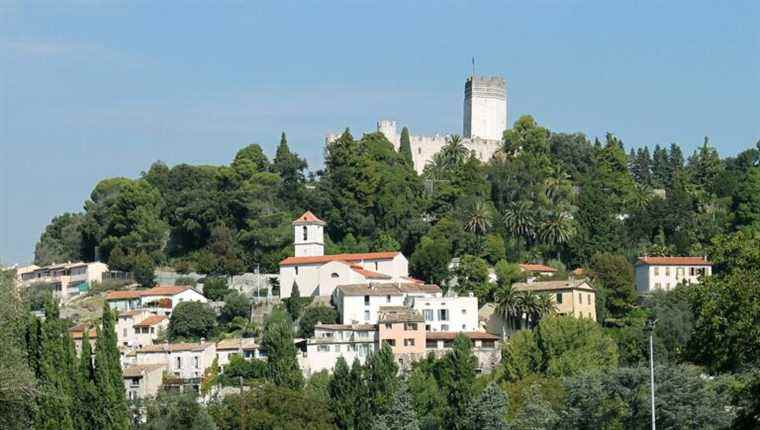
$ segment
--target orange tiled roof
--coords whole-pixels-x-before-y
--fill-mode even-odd
[[[317,256],[295,257],[289,257],[281,261],[279,265],[283,266],[301,264],[310,264],[325,263],[333,261],[357,262],[365,260],[388,260],[392,259],[400,253],[398,252],[375,252],[371,253],[351,253]]]
[[[364,269],[362,266],[356,265],[350,265],[351,269],[355,272],[361,275],[366,278],[371,279],[391,279],[391,276],[384,274]]]
[[[134,299],[142,297],[142,291],[130,290],[126,290],[124,291],[109,291],[106,297],[106,301],[115,300]]]
[[[524,271],[529,272],[556,272],[556,269],[542,264],[528,263],[522,263],[524,264],[519,264],[520,268]]]
[[[712,263],[708,261],[706,257],[696,257],[692,256],[680,257],[656,257],[647,256],[643,257],[639,257],[637,264],[658,265],[711,265]]]
[[[167,296],[176,295],[191,288],[186,286],[164,285],[160,285],[141,292],[143,296]]]
[[[445,331],[446,332],[426,332],[426,339],[431,340],[454,340],[460,332]],[[499,337],[489,333],[485,332],[462,332],[460,333],[464,335],[472,340],[499,340]]]
[[[293,221],[293,224],[300,224],[315,223],[325,225],[326,223],[322,220],[317,217],[310,211],[306,211],[304,214],[297,219]]]
[[[148,317],[140,322],[136,324],[134,324],[134,327],[149,327],[160,323],[165,320],[167,320],[167,317],[162,315],[153,315]]]

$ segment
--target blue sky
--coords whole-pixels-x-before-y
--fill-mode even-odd
[[[754,145],[760,133],[760,2],[657,2],[563,1],[352,2],[136,1],[0,0],[0,194],[0,264],[31,261],[35,242],[51,218],[64,211],[78,211],[99,179],[116,176],[136,177],[155,160],[207,164],[228,163],[241,146],[256,142],[272,155],[280,132],[286,130],[291,147],[307,158],[312,168],[321,166],[324,134],[350,125],[355,135],[374,128],[377,119],[388,118],[410,126],[413,133],[461,132],[463,81],[470,71],[470,58],[475,55],[479,74],[501,74],[509,82],[509,123],[526,113],[555,131],[580,131],[596,137],[613,131],[629,146],[680,143],[688,154],[708,135],[724,156]]]

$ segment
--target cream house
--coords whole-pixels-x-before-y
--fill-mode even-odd
[[[340,317],[343,324],[374,324],[378,322],[379,313],[381,306],[405,306],[408,299],[441,297],[442,292],[438,286],[418,283],[370,283],[366,284],[354,284],[337,286],[333,296],[333,301],[336,305]]]
[[[222,371],[229,364],[233,356],[239,356],[247,360],[256,359],[262,359],[265,357],[261,354],[260,347],[253,338],[232,338],[228,339],[224,339],[216,343],[216,360]]]
[[[68,263],[55,264],[38,268],[31,270],[26,270],[20,274],[20,279],[22,287],[32,287],[36,284],[46,284],[53,285],[55,292],[61,299],[66,300],[88,291],[94,282],[101,282],[104,273],[108,272],[108,267],[106,264],[99,262],[88,263],[84,262],[66,262]]]
[[[149,289],[137,290],[128,290],[112,291],[108,292],[106,299],[110,308],[121,312],[130,310],[143,309],[155,314],[170,315],[172,311],[179,303],[193,301],[205,303],[209,301],[199,292],[187,286],[161,285]]]
[[[637,291],[644,293],[656,290],[670,291],[679,284],[698,284],[703,277],[711,276],[712,264],[704,257],[653,257],[645,256],[639,258],[635,266],[635,279]]]
[[[165,364],[149,364],[145,365],[132,365],[122,370],[124,385],[127,395],[128,400],[133,400],[156,396],[162,384],[163,377],[163,373],[166,369]]]
[[[289,298],[293,290],[297,286],[300,296],[317,296],[330,297],[337,286],[347,284],[366,282],[384,283],[409,281],[408,274],[408,260],[399,252],[348,253],[342,254],[324,255],[324,226],[327,224],[308,211],[293,222],[295,256],[286,258],[280,262],[280,297]]]
[[[138,344],[135,338],[135,332],[134,325],[153,315],[150,311],[134,309],[132,310],[126,310],[118,313],[118,317],[116,323],[117,341],[120,346],[130,347]]]
[[[142,348],[135,350],[136,357],[135,363],[139,365],[154,364],[161,364],[166,366],[167,372],[176,378],[187,380],[199,380],[203,375],[205,369],[211,366],[216,355],[215,343],[199,342],[201,343],[169,343],[143,346]]]

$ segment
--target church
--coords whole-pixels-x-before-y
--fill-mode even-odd
[[[355,284],[406,283],[422,283],[408,276],[408,262],[405,256],[399,252],[348,253],[329,255],[324,255],[324,229],[326,223],[308,211],[292,223],[294,236],[295,256],[286,258],[280,262],[280,297],[289,298],[296,287],[300,296],[331,297],[337,286]]]

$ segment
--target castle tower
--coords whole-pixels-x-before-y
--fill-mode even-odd
[[[385,135],[386,139],[393,144],[394,148],[398,151],[400,146],[400,136],[397,130],[397,125],[395,121],[387,120],[380,120],[377,124],[377,130]]]
[[[308,211],[292,223],[294,228],[294,237],[295,257],[316,256],[320,256],[324,255],[324,234],[323,230],[326,223],[318,218],[312,212]]]
[[[507,108],[506,83],[503,78],[496,76],[491,77],[477,76],[469,76],[465,84],[464,117],[463,137],[468,138],[479,138],[487,140],[501,140],[504,131],[507,127]]]

